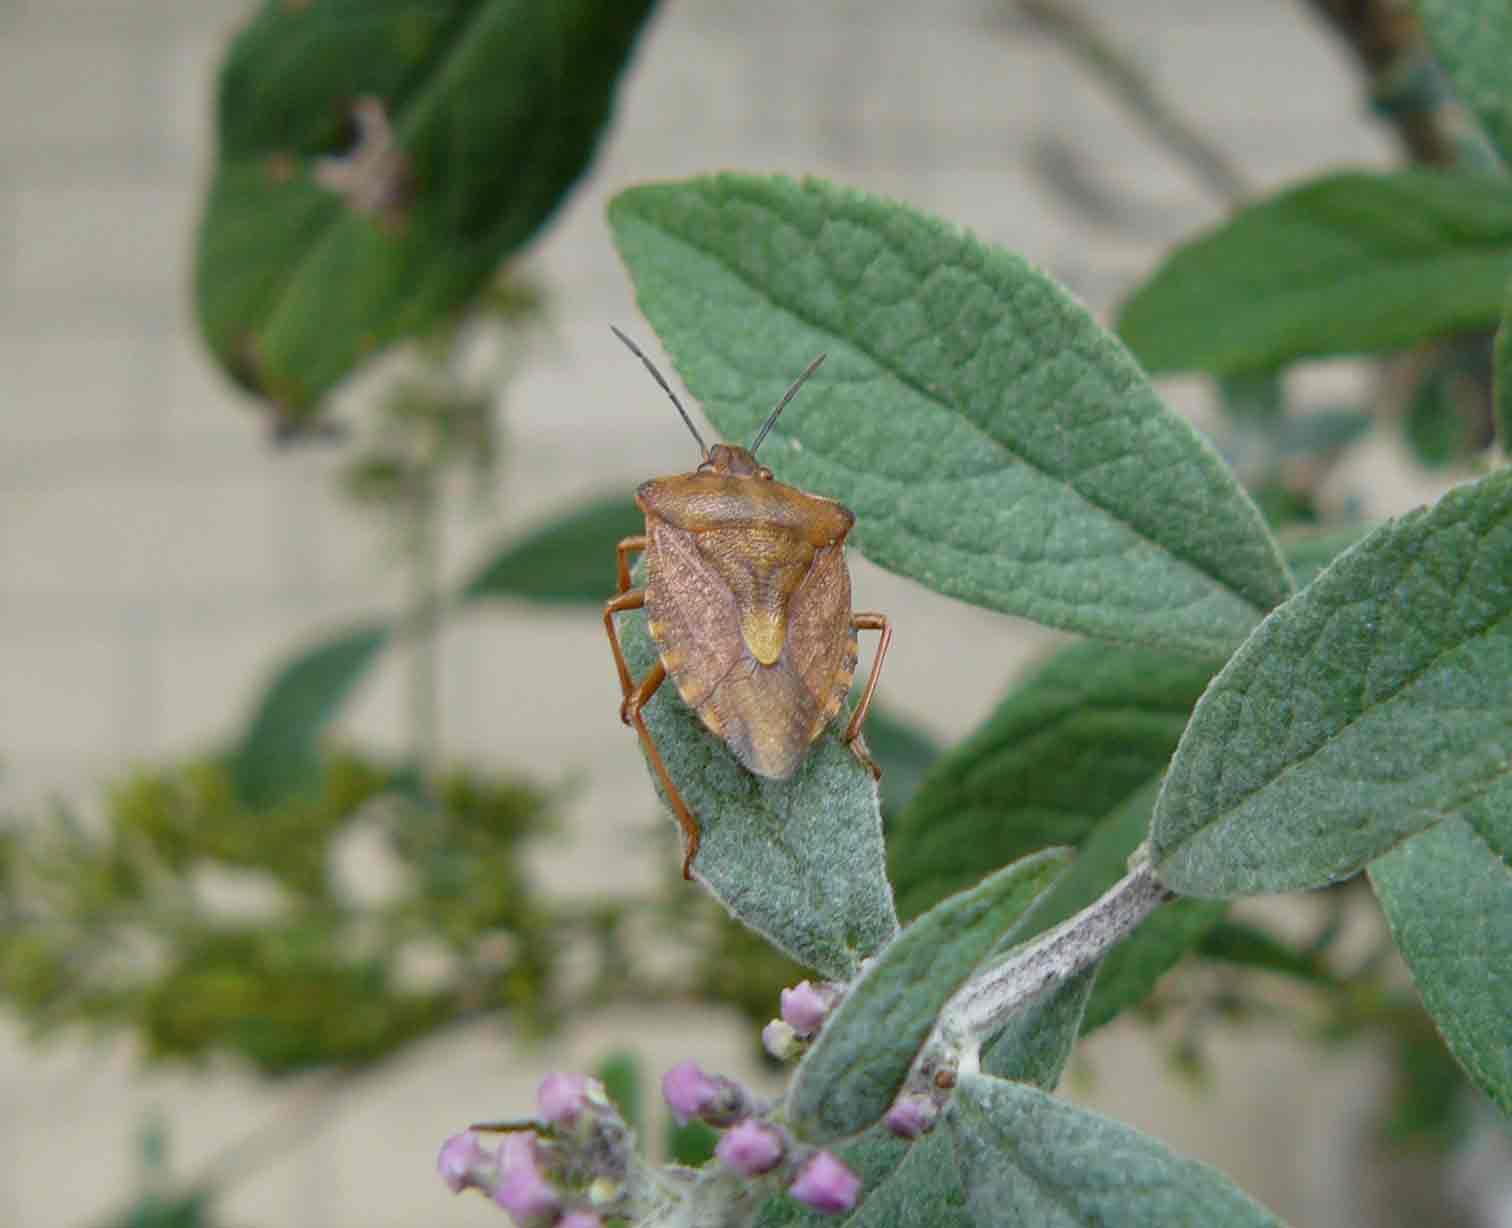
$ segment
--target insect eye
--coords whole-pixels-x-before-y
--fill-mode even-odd
[[[759,478],[763,480],[772,480],[774,475],[772,471],[763,465],[758,471]]]

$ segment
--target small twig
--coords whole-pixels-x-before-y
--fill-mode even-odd
[[[972,980],[957,993],[941,1014],[941,1035],[971,1050],[1012,1016],[1051,989],[1097,963],[1119,941],[1130,933],[1158,906],[1176,896],[1156,879],[1151,863],[1142,852],[1130,873],[1091,905],[1059,925],[1051,928]]]
[[[1089,18],[1065,0],[1018,0],[1018,8],[1093,73],[1164,146],[1185,162],[1210,190],[1227,203],[1236,203],[1251,193],[1246,177],[1224,151],[1174,108],[1126,54]]]

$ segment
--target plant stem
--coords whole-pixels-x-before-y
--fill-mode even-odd
[[[1054,987],[1092,966],[1161,904],[1176,896],[1158,880],[1143,850],[1130,873],[1084,910],[1041,934],[969,982],[955,996],[942,1013],[941,1031],[959,1039],[971,1050],[1017,1012]]]

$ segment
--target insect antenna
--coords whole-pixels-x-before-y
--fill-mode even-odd
[[[655,380],[671,399],[679,414],[698,443],[702,455],[707,457],[708,449],[690,417],[662,374],[642,350],[625,334],[611,323],[610,328],[616,336],[645,366]]]
[[[748,450],[753,456],[785,407],[791,401],[798,390],[814,373],[826,358],[826,354],[822,353],[815,358],[786,391],[761,428]]]

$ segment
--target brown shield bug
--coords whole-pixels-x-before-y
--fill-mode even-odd
[[[669,397],[697,441],[704,458],[694,472],[646,481],[635,496],[646,520],[646,534],[622,539],[617,548],[618,590],[605,606],[604,621],[623,692],[621,719],[634,725],[686,838],[683,876],[688,879],[702,831],[669,776],[641,712],[668,676],[708,730],[721,739],[748,771],[778,781],[792,777],[811,745],[839,711],[850,690],[858,658],[858,630],[878,630],[881,635],[865,690],[845,730],[844,740],[874,776],[880,775],[860,736],[892,634],[886,615],[852,612],[849,573],[842,552],[855,515],[841,504],[775,481],[771,470],[758,463],[754,454],[786,405],[825,358],[820,354],[787,390],[748,448],[720,443],[708,448],[670,386],[647,356],[616,327],[615,334],[641,361]],[[640,682],[633,681],[616,632],[615,614],[643,607],[659,657]],[[646,584],[632,590],[629,555],[644,551]]]

